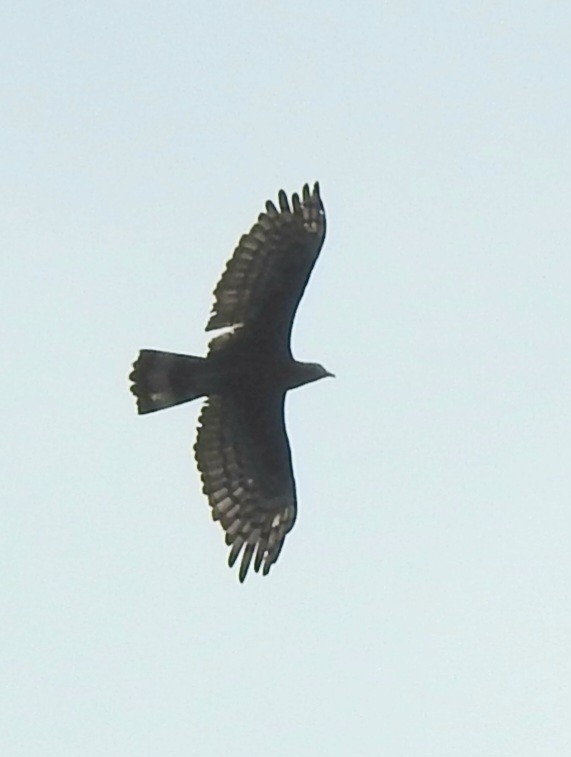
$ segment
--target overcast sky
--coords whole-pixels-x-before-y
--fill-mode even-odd
[[[571,400],[571,6],[565,2],[191,2],[22,2],[13,3],[2,24],[0,332],[2,336],[0,471],[3,492],[0,537],[1,687],[0,752],[6,756],[295,757],[561,757],[571,754]],[[269,577],[252,574],[241,586],[201,489],[191,452],[200,402],[138,418],[126,377],[141,346],[202,354],[212,290],[237,241],[281,187],[289,193],[318,178],[329,222],[326,242],[298,314],[293,340],[296,357],[322,363],[338,377],[290,393],[286,409],[300,503],[297,523]]]

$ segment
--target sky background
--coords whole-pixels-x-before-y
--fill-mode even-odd
[[[571,346],[571,6],[565,2],[133,2],[22,2],[5,11],[2,23],[0,332],[2,336],[0,471],[2,494],[0,541],[0,753],[9,757],[115,755],[329,757],[557,757],[571,754]],[[270,577],[251,575],[243,586],[228,566],[221,528],[212,522],[191,454],[200,402],[139,418],[128,390],[129,367],[141,346],[202,354],[212,290],[237,241],[281,187],[290,192],[319,179],[328,219],[327,240],[298,314],[293,340],[297,358],[321,362],[338,377],[290,393],[286,409],[299,497],[298,520]]]

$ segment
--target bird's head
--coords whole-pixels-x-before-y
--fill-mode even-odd
[[[290,388],[298,387],[307,383],[313,382],[326,377],[334,377],[334,374],[326,370],[322,365],[315,363],[309,363],[299,362],[295,364],[295,376],[293,377],[294,383]]]

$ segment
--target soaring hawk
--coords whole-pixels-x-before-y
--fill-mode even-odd
[[[300,196],[294,192],[290,204],[283,189],[278,195],[278,208],[270,200],[249,233],[242,236],[215,290],[215,302],[206,330],[233,327],[212,340],[205,358],[152,350],[141,350],[130,375],[140,415],[206,396],[207,400],[200,414],[195,456],[214,519],[221,523],[230,551],[228,561],[231,567],[242,554],[238,578],[243,582],[253,559],[254,570],[267,574],[279,555],[286,536],[295,523],[297,504],[290,449],[284,422],[284,401],[287,390],[332,375],[319,364],[299,362],[293,359],[289,342],[295,313],[325,237],[325,214],[317,182],[311,191],[306,184]]]

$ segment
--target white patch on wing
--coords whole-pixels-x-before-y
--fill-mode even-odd
[[[226,326],[211,330],[208,334],[209,339],[213,340],[228,334],[233,334],[244,325],[242,322],[239,322],[230,326]]]
[[[244,324],[241,322],[228,326],[216,329],[212,329],[208,334],[208,351],[216,351],[224,346],[227,342],[231,340],[234,334],[242,328]]]

